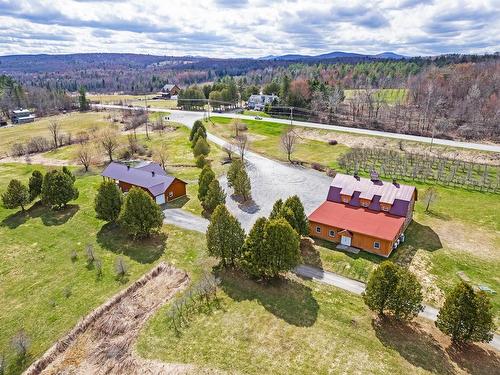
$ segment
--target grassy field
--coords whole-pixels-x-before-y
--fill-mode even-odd
[[[34,123],[19,125],[7,128],[0,129],[0,157],[9,152],[12,145],[17,142],[24,142],[35,136],[42,136],[50,140],[51,136],[47,126],[53,121],[60,123],[62,133],[70,133],[74,135],[80,131],[102,126],[107,125],[110,123],[107,117],[110,113],[102,112],[87,112],[83,113],[75,112],[37,119]]]
[[[448,341],[428,322],[421,320],[410,326],[395,325],[389,321],[376,321],[364,305],[360,297],[349,294],[338,289],[294,278],[279,281],[269,285],[259,284],[232,273],[221,273],[222,290],[219,294],[221,308],[206,314],[199,314],[176,336],[168,324],[164,311],[157,314],[142,333],[136,348],[143,357],[170,362],[195,364],[209,372],[219,369],[230,373],[261,374],[353,374],[361,373],[380,374],[442,374],[463,373],[473,367],[476,374],[489,374],[498,364],[498,359],[493,352],[474,347],[468,357],[458,357],[447,347]]]
[[[394,104],[399,102],[403,102],[406,100],[408,93],[408,89],[381,89],[374,94],[380,96],[381,100],[389,104]],[[348,89],[343,91],[347,100],[352,99],[357,93],[361,93],[365,90],[360,89]]]
[[[105,95],[88,95],[88,99],[94,102],[98,102],[101,104],[117,104],[124,105],[141,106],[145,106],[147,100],[147,105],[153,108],[173,108],[177,107],[177,100],[163,99],[153,100],[152,98],[157,95],[137,95],[107,94]]]
[[[2,240],[2,250],[0,254],[0,332],[0,353],[5,353],[9,364],[7,374],[16,374],[66,332],[82,317],[109,297],[150,269],[159,261],[166,260],[191,272],[195,277],[211,264],[205,255],[204,235],[166,226],[161,235],[150,240],[133,242],[122,231],[97,219],[93,207],[95,191],[102,178],[96,174],[78,175],[76,183],[80,193],[79,198],[62,211],[51,211],[36,204],[25,213],[0,208],[0,236]],[[44,168],[19,164],[1,164],[0,169],[0,192],[4,190],[11,178],[18,178],[26,182],[32,170]],[[16,362],[9,343],[11,338],[19,329],[24,329],[31,340],[30,356],[26,362]],[[95,269],[86,265],[85,247],[91,243],[103,265],[103,276],[98,279]],[[114,261],[122,255],[130,268],[125,283],[115,280]],[[73,250],[79,255],[75,262],[71,260],[70,255]]]

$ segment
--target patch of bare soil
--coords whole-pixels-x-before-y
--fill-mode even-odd
[[[431,226],[438,236],[444,247],[470,253],[477,257],[489,260],[500,259],[500,253],[495,244],[498,232],[483,229],[479,226],[472,227],[456,220],[445,220],[430,218],[425,222]]]
[[[431,156],[442,157],[470,162],[482,163],[494,165],[500,165],[500,153],[484,152],[474,150],[460,149],[441,146],[434,146],[431,150],[430,145],[421,143],[402,141],[386,138],[357,135],[353,136],[352,134],[339,132],[331,132],[322,130],[306,129],[301,129],[299,133],[301,137],[313,140],[324,142],[334,139],[339,143],[352,148],[383,148],[387,150],[412,152],[415,153],[424,153]]]
[[[165,374],[182,374],[195,371],[194,365],[164,363],[157,361],[142,359],[135,353],[133,347],[141,328],[152,314],[156,312],[163,304],[188,285],[189,281],[188,274],[162,262],[151,271],[126,289],[113,297],[86,317],[64,338],[58,342],[41,358],[28,369],[25,374]]]
[[[420,250],[415,253],[408,268],[417,278],[422,286],[422,293],[425,297],[425,302],[435,306],[440,306],[444,303],[445,297],[443,292],[436,284],[436,277],[429,272],[432,265],[427,252]]]
[[[33,154],[26,157],[13,157],[9,156],[0,159],[0,163],[17,163],[34,164],[50,166],[66,166],[77,165],[77,163],[66,160],[61,160],[49,158],[46,157],[41,154]]]

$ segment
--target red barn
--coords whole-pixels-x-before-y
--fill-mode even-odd
[[[371,179],[341,174],[337,174],[333,180],[326,201],[309,216],[311,236],[338,243],[344,246],[357,248],[386,257],[404,240],[404,231],[413,218],[414,203],[417,198],[417,189],[413,186],[400,184],[394,181],[392,183],[381,181],[376,173],[372,173]]]

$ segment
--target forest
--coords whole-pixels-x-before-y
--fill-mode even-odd
[[[184,89],[179,98],[179,107],[201,110],[203,101],[210,99],[215,106],[227,109],[240,105],[253,93],[277,94],[280,100],[265,109],[270,115],[322,122],[334,124],[453,139],[466,139],[499,141],[500,137],[498,90],[500,82],[499,53],[491,55],[446,55],[430,58],[419,57],[400,60],[360,58],[297,61],[241,59],[213,59],[198,57],[170,57],[124,54],[89,54],[58,56],[12,56],[0,58],[0,72],[4,73],[0,86],[0,109],[5,117],[14,107],[29,107],[35,109],[39,116],[75,108],[74,94],[83,86],[88,92],[108,93],[144,94],[158,92],[165,83],[176,83]]]

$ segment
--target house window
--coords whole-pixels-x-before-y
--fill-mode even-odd
[[[382,208],[383,211],[389,211],[389,206],[387,206],[383,205]]]
[[[343,197],[342,200],[344,203],[348,203],[349,201],[350,200],[346,197]]]
[[[319,233],[321,233],[321,227],[317,226],[316,228],[316,232]]]
[[[173,197],[173,192],[169,192],[168,194],[169,198]]]
[[[380,249],[380,242],[374,242],[373,247],[376,249]]]
[[[329,236],[331,237],[335,237],[335,231],[333,230],[329,230]]]

